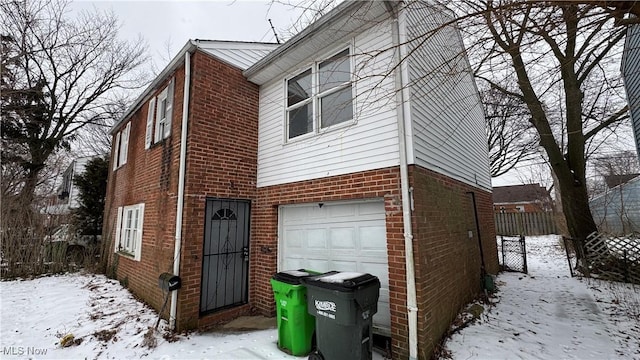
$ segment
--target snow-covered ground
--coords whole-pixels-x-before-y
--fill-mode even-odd
[[[154,327],[157,320],[157,312],[136,300],[117,282],[100,275],[68,274],[23,281],[0,282],[0,359],[140,359],[272,359],[302,359],[298,357],[288,355],[277,348],[277,331],[273,329],[238,333],[220,332],[194,333],[165,338],[162,331],[149,331],[149,327]],[[73,335],[72,345],[64,348],[59,345],[66,335]],[[374,359],[382,359],[382,355],[374,354]],[[167,322],[161,321],[160,329],[165,326]]]
[[[69,274],[22,281],[0,282],[0,359],[83,359],[87,358],[114,359],[136,358],[157,359],[300,359],[281,352],[276,345],[277,334],[275,330],[234,333],[195,333],[165,338],[161,332],[148,332],[157,320],[157,313],[134,299],[119,283],[99,275],[81,274]],[[529,274],[503,273],[495,280],[499,289],[494,306],[487,307],[476,322],[453,335],[446,345],[452,359],[640,359],[640,288],[570,277],[564,253],[556,236],[527,237]],[[73,345],[62,348],[59,343],[69,334],[74,336]],[[635,313],[635,319],[628,316],[629,312]],[[373,358],[383,359],[378,353]]]
[[[454,334],[446,343],[446,348],[454,359],[640,359],[640,287],[582,278],[571,278],[564,250],[557,236],[526,237],[528,268],[528,275],[520,273],[503,273],[495,280],[499,291],[496,295],[494,306],[485,306],[485,310],[475,323]]]

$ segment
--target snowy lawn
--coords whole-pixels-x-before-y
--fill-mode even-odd
[[[623,284],[580,278],[571,278],[564,251],[557,236],[526,237],[528,268],[529,275],[518,273],[502,273],[496,280],[498,291],[492,301],[494,306],[485,307],[484,311],[473,324],[454,334],[446,343],[445,348],[453,359],[640,359],[640,287]]]
[[[273,330],[239,333],[204,333],[165,339],[160,331],[146,335],[157,320],[157,312],[135,300],[118,282],[99,275],[68,274],[23,281],[0,282],[1,321],[0,326],[0,359],[34,358],[39,359],[83,359],[87,358],[122,359],[130,358],[167,359],[205,358],[212,359],[299,359],[281,352],[276,346],[277,332]],[[71,333],[75,340],[71,346],[60,348],[61,337]],[[145,346],[155,341],[155,346]],[[163,321],[160,328],[167,324]]]
[[[0,282],[0,359],[90,359],[94,358],[107,359],[141,358],[154,359],[302,359],[285,354],[276,348],[277,332],[273,330],[238,333],[197,333],[164,338],[162,332],[148,332],[157,320],[157,313],[134,299],[119,283],[99,275],[70,274],[23,281]],[[570,277],[567,263],[556,236],[527,237],[529,274],[503,273],[496,280],[499,291],[493,300],[496,304],[485,309],[476,322],[454,334],[445,346],[453,359],[640,359],[640,288],[619,284]],[[60,347],[63,336],[73,334],[72,346]],[[383,359],[376,352],[373,359]]]
[[[277,348],[277,333],[275,329],[240,333],[214,332],[164,337],[162,331],[148,331],[157,322],[157,312],[136,300],[118,282],[99,275],[69,274],[23,281],[0,282],[0,359],[139,359],[302,359],[284,353]],[[74,336],[69,347],[60,347],[63,337],[70,334]],[[166,326],[166,321],[161,321],[160,329]],[[376,352],[373,359],[383,359]]]

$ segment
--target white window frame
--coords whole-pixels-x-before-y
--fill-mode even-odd
[[[114,144],[113,167],[114,171],[126,164],[128,156],[128,151],[129,143],[131,128],[131,122],[128,122],[124,129],[117,133]]]
[[[164,139],[165,129],[168,122],[170,126],[170,121],[167,121],[167,114],[168,116],[167,107],[169,102],[168,97],[168,86],[157,96],[156,105],[156,117],[155,122],[154,143],[158,143]],[[165,107],[163,111],[162,107],[164,101]]]
[[[170,136],[172,123],[174,90],[175,82],[175,78],[173,78],[165,88],[160,93],[156,98],[152,99],[152,102],[155,102],[155,113],[154,136],[153,142],[154,144],[162,141]],[[165,106],[162,110],[163,101],[164,101]]]
[[[146,124],[145,143],[145,149],[149,149],[153,141],[154,131],[155,107],[156,101],[155,97],[149,100],[148,107],[147,120]]]
[[[128,257],[140,262],[141,257],[142,239],[144,216],[144,202],[139,204],[131,205],[118,208],[118,215],[116,229],[116,236],[114,248],[114,252]]]
[[[316,61],[309,66],[284,79],[284,120],[285,118],[284,135],[285,143],[293,142],[317,135],[333,129],[351,125],[355,123],[356,117],[355,107],[356,101],[354,93],[355,89],[354,82],[354,48],[353,43],[343,46],[332,52],[321,60]],[[352,119],[328,126],[322,127],[321,99],[346,88],[351,86],[351,93]],[[349,64],[350,72],[349,81],[335,86],[322,92],[319,92],[319,70],[320,64],[345,50],[349,51]],[[289,118],[290,112],[312,102],[312,130],[307,133],[291,138],[289,137],[290,123]],[[288,106],[288,81],[309,70],[311,70],[311,94],[310,98]]]
[[[113,159],[112,157],[113,168],[112,166],[113,171],[117,170],[119,166],[119,153],[121,136],[121,132],[118,132],[115,137],[113,149]]]

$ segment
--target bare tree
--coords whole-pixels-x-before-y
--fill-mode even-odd
[[[5,163],[12,168],[21,167],[24,172],[21,184],[12,189],[18,190],[23,203],[32,203],[39,178],[50,156],[61,149],[68,149],[81,129],[93,125],[104,125],[110,116],[108,109],[127,91],[145,84],[144,74],[139,71],[146,60],[146,46],[141,42],[131,43],[117,39],[119,24],[113,13],[99,12],[81,12],[73,20],[68,17],[68,3],[64,0],[42,1],[5,1],[0,3],[0,12],[3,19],[0,29],[2,36],[2,78],[1,101],[3,109],[2,134],[3,153],[11,154],[11,158],[3,157],[3,176]]]
[[[487,123],[487,133],[491,176],[495,177],[505,174],[522,162],[533,159],[537,154],[538,143],[536,135],[529,121],[529,112],[524,103],[519,99],[496,89],[490,88],[481,92],[481,96]]]
[[[467,18],[471,22],[461,29],[473,29],[474,33],[466,33],[475,44],[468,51],[480,56],[475,58],[476,75],[496,89],[523,102],[528,110],[530,123],[536,131],[547,159],[558,181],[558,189],[562,194],[562,206],[570,235],[580,241],[597,229],[589,208],[586,181],[586,166],[588,147],[596,148],[607,138],[601,136],[605,130],[627,118],[626,102],[620,94],[622,85],[619,71],[615,71],[626,29],[617,25],[615,15],[596,5],[578,5],[572,2],[559,4],[488,0],[480,2],[466,2],[458,10],[482,14],[481,22],[473,22],[476,18]],[[504,85],[511,78],[515,91]]]

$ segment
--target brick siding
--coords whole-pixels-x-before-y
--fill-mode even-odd
[[[199,327],[204,328],[249,312],[250,306],[246,305],[200,317],[199,310],[205,203],[206,197],[251,199],[255,197],[256,160],[257,148],[258,86],[247,81],[241,71],[197,50],[192,57],[187,153],[181,258],[181,277],[183,281],[178,300],[177,328],[182,329]],[[175,80],[171,137],[144,150],[148,101],[131,116],[131,132],[127,164],[109,175],[105,219],[105,232],[109,268],[116,271],[118,279],[125,280],[133,293],[159,311],[164,297],[158,286],[158,276],[163,272],[172,272],[173,265],[180,151],[180,142],[184,80],[184,65],[174,72]],[[118,207],[145,202],[141,262],[113,254]],[[170,81],[171,75],[152,95],[158,95]]]
[[[486,271],[495,275],[498,270],[498,264],[491,193],[471,186],[417,166],[410,166],[410,181],[413,187],[415,208],[412,214],[412,224],[416,245],[415,254],[417,302],[419,310],[418,319],[419,359],[429,359],[436,346],[461,308],[481,292],[481,263],[480,250],[472,200],[471,191],[475,193]],[[471,230],[473,238],[468,238]]]
[[[258,87],[246,81],[241,72],[201,52],[195,52],[192,58],[192,76],[187,151],[187,169],[180,273],[183,283],[178,300],[178,329],[207,328],[240,315],[256,312],[271,316],[276,313],[269,279],[277,270],[278,234],[278,205],[380,198],[385,202],[393,358],[402,359],[408,356],[408,337],[404,241],[399,170],[395,167],[266,187],[256,189],[256,167],[258,115]],[[184,77],[184,67],[176,71],[171,137],[144,150],[147,102],[131,116],[131,132],[127,164],[109,175],[105,219],[105,236],[110,268],[116,270],[118,279],[126,279],[130,290],[159,311],[164,297],[157,284],[159,273],[172,271],[174,244]],[[496,273],[498,268],[491,194],[420,167],[410,166],[410,182],[414,192],[414,210],[412,217],[418,302],[420,358],[428,358],[459,309],[480,291],[480,254],[470,191],[476,194],[487,272]],[[251,200],[249,303],[201,317],[199,311],[202,264],[205,204],[208,197]],[[113,254],[117,207],[145,202],[145,211],[141,262]],[[156,94],[170,82],[168,77]]]
[[[251,286],[251,302],[260,313],[269,316],[275,315],[275,305],[269,280],[277,270],[278,234],[278,206],[293,204],[380,198],[384,199],[386,215],[387,248],[389,256],[389,278],[392,342],[393,351],[398,354],[406,352],[407,335],[406,288],[404,257],[404,241],[400,192],[399,171],[397,167],[376,170],[259,188],[255,204],[252,230],[250,282]]]

